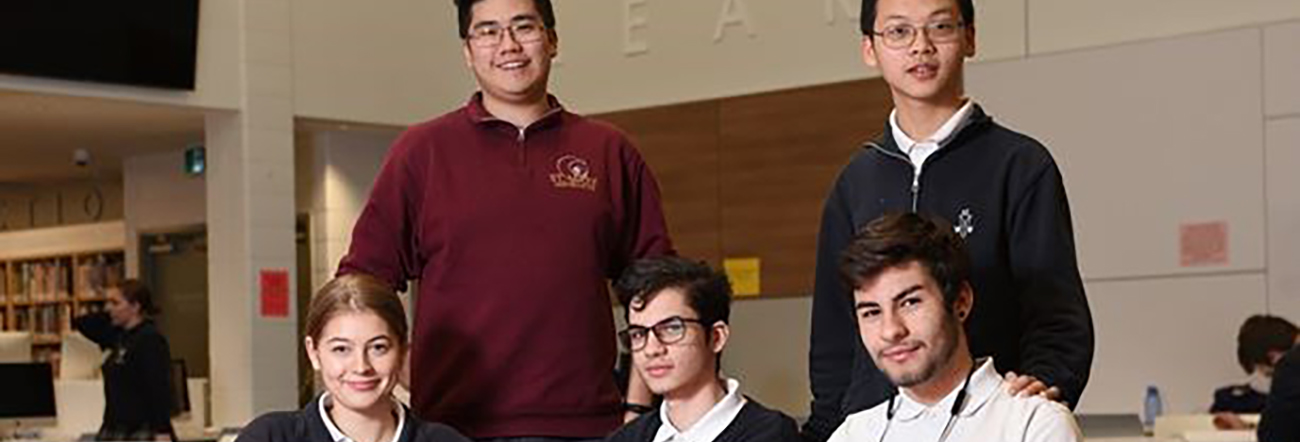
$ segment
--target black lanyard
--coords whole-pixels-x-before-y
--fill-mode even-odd
[[[950,415],[940,436],[937,442],[945,442],[950,433],[967,396],[967,390],[971,378],[978,365],[972,361],[972,367],[964,381],[961,388],[958,392],[950,411]],[[897,410],[895,408],[895,400],[898,394],[897,391],[890,396],[886,411],[887,417],[886,425],[878,441],[883,442],[888,432],[894,416]],[[899,406],[903,405],[900,400]]]

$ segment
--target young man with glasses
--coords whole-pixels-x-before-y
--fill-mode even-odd
[[[995,371],[993,358],[973,359],[963,325],[976,304],[976,296],[968,279],[970,264],[963,241],[948,223],[913,213],[893,213],[871,222],[858,233],[843,253],[839,268],[845,284],[854,289],[851,298],[861,341],[875,364],[900,390],[875,407],[850,415],[830,438],[830,442],[889,441],[988,441],[1067,442],[1083,440],[1072,414],[1065,406],[1041,396],[1012,396],[1004,379]]]
[[[559,53],[556,20],[550,0],[456,0],[463,55],[480,88],[462,108],[408,129],[391,148],[353,233],[351,248],[338,273],[369,273],[403,290],[407,280],[418,279],[411,360],[411,401],[418,416],[445,423],[478,440],[562,440],[603,438],[624,422],[623,400],[611,372],[617,353],[607,282],[636,259],[672,253],[654,177],[628,139],[613,127],[567,112],[547,90],[552,60]]]
[[[654,393],[664,398],[660,407],[643,415],[608,438],[608,442],[792,442],[799,440],[797,426],[791,418],[741,395],[739,381],[719,375],[721,354],[730,337],[729,317],[732,294],[726,276],[712,270],[707,264],[674,257],[662,257],[638,261],[623,274],[614,289],[625,308],[628,327],[618,335],[623,345],[632,352],[633,368]]]
[[[996,356],[997,370],[1011,379],[1010,388],[1021,394],[1043,394],[1071,405],[1076,404],[1088,378],[1093,351],[1092,323],[1076,261],[1070,214],[1062,177],[1050,153],[1036,141],[997,124],[963,92],[964,60],[975,55],[975,15],[972,0],[863,0],[861,13],[862,53],[865,64],[878,70],[890,88],[895,108],[881,137],[865,145],[841,172],[826,201],[819,235],[813,306],[809,373],[814,398],[811,417],[803,429],[809,440],[822,441],[845,415],[881,403],[895,390],[853,337],[852,305],[836,271],[839,256],[859,227],[889,211],[906,211],[933,214],[954,221],[955,231],[966,241],[974,264],[971,283],[984,297],[967,322],[972,352],[979,356]]]

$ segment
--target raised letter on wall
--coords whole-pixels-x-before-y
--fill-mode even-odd
[[[749,15],[748,9],[744,0],[723,0],[723,5],[722,12],[717,25],[714,36],[714,43],[718,43],[723,40],[725,31],[727,27],[738,25],[744,27],[748,36],[751,38],[758,36]]]

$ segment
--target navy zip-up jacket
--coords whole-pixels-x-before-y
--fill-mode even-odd
[[[974,310],[965,324],[973,356],[993,356],[999,372],[1029,374],[1062,391],[1063,398],[1072,408],[1077,402],[1089,376],[1094,344],[1092,321],[1078,269],[1070,213],[1061,174],[1049,152],[1035,140],[996,124],[977,106],[955,135],[926,161],[914,186],[914,168],[907,155],[898,149],[888,124],[883,136],[863,147],[842,171],[826,201],[818,240],[809,370],[813,396],[812,415],[804,430],[809,440],[825,440],[846,415],[868,408],[886,399],[894,387],[874,365],[861,342],[854,319],[851,294],[837,270],[841,254],[859,227],[888,212],[917,211],[947,219],[966,240],[972,263],[971,281],[975,294]]]

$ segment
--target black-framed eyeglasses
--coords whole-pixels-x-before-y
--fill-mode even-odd
[[[936,43],[947,43],[957,40],[963,30],[967,25],[959,20],[945,20],[928,23],[920,27],[906,23],[891,24],[880,31],[869,31],[869,35],[879,36],[886,47],[893,49],[903,49],[912,45],[919,33],[924,32],[929,40]]]
[[[673,344],[682,340],[687,333],[687,323],[694,323],[707,326],[705,322],[698,319],[673,316],[660,321],[649,327],[632,325],[617,334],[622,345],[634,352],[643,349],[648,341],[649,334],[653,333],[658,341],[663,345]]]
[[[543,24],[535,20],[526,19],[515,21],[505,26],[495,23],[485,23],[471,29],[467,39],[472,46],[479,48],[492,48],[501,44],[508,32],[517,43],[522,44],[535,43],[542,39],[546,29]]]

